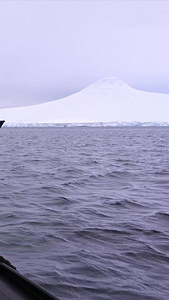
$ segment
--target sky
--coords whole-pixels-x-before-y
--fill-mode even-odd
[[[59,0],[53,1],[25,0],[0,0],[0,108],[7,107],[37,104],[43,102],[55,100],[77,92],[96,81],[106,77],[117,77],[136,89],[169,94],[169,1],[139,0],[128,1],[112,0]]]

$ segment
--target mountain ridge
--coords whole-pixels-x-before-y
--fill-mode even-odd
[[[109,77],[97,81],[80,91],[64,98],[31,106],[17,107],[14,108],[0,109],[0,118],[4,118],[7,123],[77,123],[113,122],[169,122],[169,94],[163,94],[153,93],[137,90],[131,87],[116,77]]]

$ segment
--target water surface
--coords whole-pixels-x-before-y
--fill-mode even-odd
[[[1,225],[0,254],[13,263],[21,273],[43,287],[62,300],[74,299],[121,300],[166,300],[169,296],[169,140],[169,128],[163,128],[60,128],[4,128],[0,129],[0,213]]]

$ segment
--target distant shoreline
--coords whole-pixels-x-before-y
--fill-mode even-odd
[[[19,123],[6,123],[3,127],[9,128],[13,127],[14,129],[15,127],[22,128],[28,127],[41,128],[117,128],[132,127],[136,128],[155,127],[169,127],[169,123],[167,122],[115,122],[103,123],[97,122],[99,123],[26,123]]]

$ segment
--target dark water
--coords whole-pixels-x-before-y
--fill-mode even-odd
[[[13,263],[21,273],[42,286],[62,300],[69,299],[95,299],[99,300],[114,299],[122,300],[143,299],[161,300],[169,298],[169,128],[1,128],[0,133],[0,242],[0,254]]]

